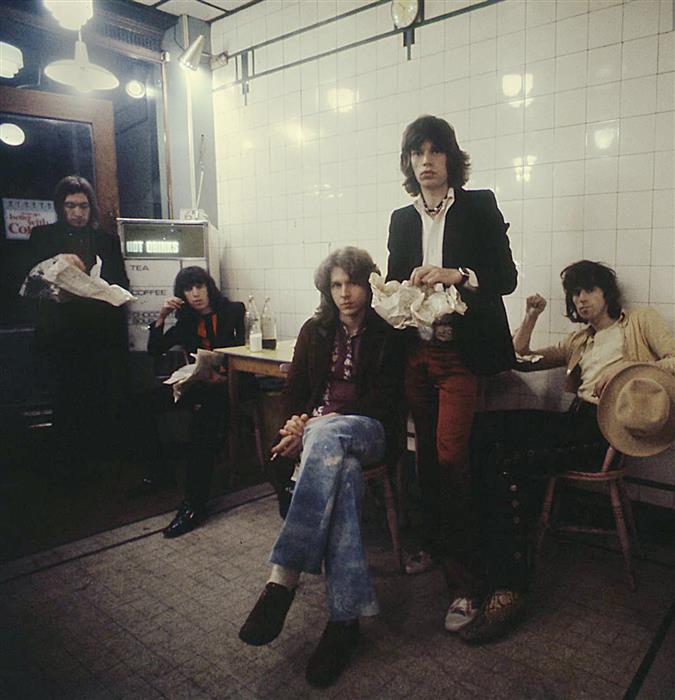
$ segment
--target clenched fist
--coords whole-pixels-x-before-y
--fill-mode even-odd
[[[543,312],[547,304],[546,300],[540,294],[536,293],[527,297],[526,302],[526,315],[530,316],[537,317]]]

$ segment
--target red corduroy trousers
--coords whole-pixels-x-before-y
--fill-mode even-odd
[[[477,509],[474,505],[474,490],[469,462],[469,442],[477,397],[477,378],[464,365],[453,343],[420,340],[410,346],[406,366],[405,385],[406,397],[415,425],[418,467],[423,509],[424,548],[442,560],[449,587],[455,590],[455,595],[473,595],[481,577]]]

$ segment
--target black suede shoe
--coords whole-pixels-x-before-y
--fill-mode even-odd
[[[359,641],[359,621],[357,619],[343,622],[329,621],[324,631],[317,647],[309,659],[306,669],[306,680],[310,685],[318,687],[327,687],[333,685],[347,665]]]
[[[240,639],[249,645],[260,646],[270,643],[279,635],[283,628],[285,618],[294,598],[295,591],[273,582],[268,582],[239,632]]]
[[[175,538],[193,530],[206,519],[206,514],[204,509],[198,509],[191,506],[188,502],[184,502],[179,509],[170,524],[162,531],[165,538]]]

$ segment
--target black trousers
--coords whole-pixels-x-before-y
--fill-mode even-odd
[[[136,440],[141,446],[141,453],[145,462],[146,476],[155,479],[161,479],[166,469],[167,455],[162,447],[156,420],[158,415],[172,409],[187,409],[189,416],[188,436],[189,440],[185,474],[185,499],[193,508],[200,509],[204,507],[209,497],[216,457],[227,422],[228,396],[227,383],[219,384],[195,384],[174,404],[171,386],[161,384],[138,400],[134,408]]]
[[[608,444],[600,432],[596,418],[596,406],[576,400],[568,412],[524,410],[485,412],[476,415],[472,432],[471,455],[475,503],[481,518],[481,554],[487,587],[525,590],[528,582],[527,549],[529,532],[537,504],[528,503],[534,480],[572,469],[591,471],[600,470]]]
[[[128,356],[126,348],[102,347],[92,343],[87,345],[85,338],[81,346],[72,346],[55,344],[47,350],[39,353],[37,359],[46,375],[49,386],[53,409],[53,422],[55,441],[52,454],[56,469],[62,471],[64,475],[75,475],[86,470],[86,465],[93,457],[108,453],[122,442],[126,402],[129,394]]]

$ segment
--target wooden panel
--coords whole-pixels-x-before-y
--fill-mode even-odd
[[[280,361],[262,358],[257,359],[233,356],[229,356],[229,369],[241,372],[249,372],[255,374],[282,378],[287,375],[280,370]]]

